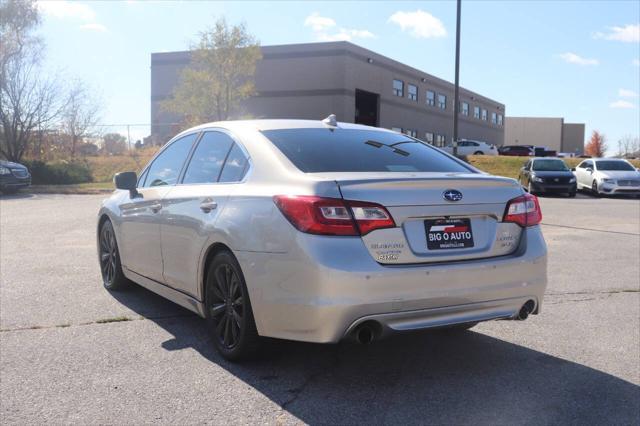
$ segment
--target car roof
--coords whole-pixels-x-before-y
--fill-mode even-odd
[[[237,120],[210,122],[189,129],[182,133],[208,128],[217,127],[232,130],[253,130],[258,131],[292,129],[307,129],[314,128],[321,129],[332,128],[321,120],[282,119],[257,119],[255,120]],[[336,128],[345,129],[373,130],[391,132],[391,130],[382,128],[350,123],[338,122]]]

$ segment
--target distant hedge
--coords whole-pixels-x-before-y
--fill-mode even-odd
[[[52,163],[47,163],[35,160],[36,161],[23,161],[23,164],[28,167],[32,177],[32,184],[37,185],[74,184],[93,182],[93,178],[89,164],[85,161],[64,161]]]

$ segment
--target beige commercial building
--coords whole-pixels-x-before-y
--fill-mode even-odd
[[[585,138],[585,123],[565,123],[563,118],[531,117],[505,117],[504,145],[530,145],[546,147],[559,153],[569,153],[577,155],[583,154]]]
[[[453,140],[454,84],[348,42],[329,42],[261,47],[263,59],[257,65],[255,80],[257,94],[244,102],[243,113],[258,118],[284,118],[321,119],[333,113],[339,120],[395,129],[441,147]],[[159,104],[171,95],[178,82],[180,72],[190,63],[190,52],[159,52],[151,54],[151,113],[152,135],[156,143],[163,143],[177,131],[172,124],[180,118],[163,110]],[[459,137],[485,141],[499,146],[503,144],[505,105],[486,96],[462,87],[460,91]]]

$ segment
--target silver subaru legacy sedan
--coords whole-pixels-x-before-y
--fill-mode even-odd
[[[537,198],[524,192],[516,180],[488,175],[459,160],[416,139],[384,129],[337,122],[332,118],[321,121],[289,120],[259,120],[209,123],[180,133],[163,147],[138,176],[133,172],[119,173],[114,179],[117,190],[103,204],[98,217],[98,251],[104,286],[109,290],[120,290],[134,282],[204,317],[220,353],[232,361],[256,353],[262,336],[328,344],[349,338],[364,344],[394,332],[434,328],[468,329],[482,320],[521,319],[539,312],[547,282],[546,247],[539,224],[542,217]]]

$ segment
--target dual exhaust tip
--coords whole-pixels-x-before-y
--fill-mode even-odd
[[[369,344],[378,339],[382,333],[382,328],[380,324],[374,321],[366,321],[356,327],[352,334],[353,339],[358,343],[364,345]],[[528,300],[520,309],[513,319],[523,321],[527,319],[530,314],[535,310],[535,302],[532,300]]]

